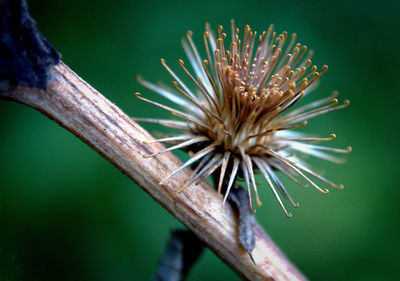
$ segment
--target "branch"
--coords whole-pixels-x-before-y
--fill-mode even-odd
[[[190,169],[186,169],[177,176],[173,177],[161,186],[158,183],[181,165],[181,161],[173,155],[168,153],[149,158],[143,158],[143,154],[149,154],[162,150],[163,146],[158,143],[145,144],[154,140],[149,134],[129,117],[61,62],[50,69],[47,89],[41,89],[24,86],[17,86],[6,92],[0,92],[0,97],[13,100],[35,108],[77,136],[108,160],[140,186],[175,217],[191,230],[231,267],[247,280],[307,280],[287,259],[257,223],[254,229],[256,242],[253,254],[256,265],[251,261],[246,251],[240,247],[238,240],[237,217],[228,203],[222,211],[220,207],[221,200],[216,191],[203,182],[195,188],[188,188],[179,194],[177,191],[191,174]]]

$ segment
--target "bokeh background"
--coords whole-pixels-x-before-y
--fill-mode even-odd
[[[62,55],[64,62],[102,93],[131,116],[167,116],[167,114],[134,98],[133,93],[139,91],[148,96],[155,96],[137,84],[135,77],[139,73],[149,80],[170,82],[171,78],[159,63],[159,57],[164,57],[173,69],[178,69],[177,58],[186,58],[179,42],[188,29],[194,30],[195,41],[201,44],[204,23],[209,21],[215,29],[220,23],[227,28],[232,17],[240,28],[249,23],[254,30],[263,31],[273,22],[277,31],[297,32],[300,41],[315,50],[314,62],[318,65],[328,64],[330,68],[308,100],[322,98],[337,89],[343,99],[351,99],[351,107],[312,120],[306,130],[327,136],[334,131],[338,137],[331,145],[338,147],[353,146],[353,151],[345,165],[330,164],[318,160],[312,162],[325,170],[328,178],[345,185],[344,191],[333,190],[326,196],[310,188],[304,190],[291,182],[286,185],[301,206],[290,220],[285,217],[268,189],[260,192],[264,206],[257,211],[257,218],[273,239],[296,265],[312,280],[395,280],[398,275],[399,231],[399,154],[398,150],[399,130],[398,112],[399,96],[399,5],[388,1],[195,1],[131,1],[123,0],[71,1],[31,0],[28,4],[39,28]],[[179,223],[134,183],[73,135],[35,110],[16,103],[0,101],[0,280],[150,280],[171,229],[184,227]],[[189,275],[188,280],[241,280],[238,276],[207,249]],[[150,132],[157,132],[159,127],[145,126]]]

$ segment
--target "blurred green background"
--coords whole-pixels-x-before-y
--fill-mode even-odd
[[[317,51],[313,61],[318,65],[328,64],[330,68],[308,100],[322,98],[337,89],[342,100],[351,99],[350,108],[313,119],[306,130],[327,136],[334,131],[339,137],[329,145],[337,147],[353,146],[353,151],[345,165],[330,164],[323,161],[312,161],[319,167],[324,167],[327,177],[346,186],[343,191],[332,190],[327,197],[310,188],[304,190],[289,181],[286,186],[302,207],[293,211],[292,219],[286,219],[268,188],[260,192],[264,205],[257,212],[258,220],[290,259],[312,280],[398,280],[399,234],[399,163],[398,140],[399,134],[398,109],[400,85],[397,70],[399,66],[399,5],[388,1],[202,1],[84,1],[80,0],[58,1],[33,0],[28,2],[32,16],[36,19],[39,28],[62,55],[64,62],[104,95],[132,116],[168,116],[162,112],[134,98],[133,93],[138,90],[148,97],[154,95],[137,84],[135,77],[139,73],[149,80],[170,82],[171,78],[158,61],[163,56],[172,68],[178,69],[176,59],[185,57],[179,41],[188,29],[193,30],[196,42],[201,43],[204,23],[209,21],[215,29],[220,23],[227,28],[232,17],[240,28],[249,23],[254,30],[263,31],[273,22],[277,31],[297,32],[299,40]],[[150,280],[172,227],[183,227],[150,197],[109,163],[74,136],[35,110],[16,103],[0,101],[0,280]],[[188,280],[240,280],[238,276],[207,249],[190,274]],[[145,126],[153,133],[160,128]]]

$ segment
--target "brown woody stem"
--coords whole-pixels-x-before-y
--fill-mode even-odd
[[[188,188],[179,194],[177,190],[183,186],[191,171],[187,168],[167,181],[161,187],[158,183],[181,165],[181,161],[172,154],[167,153],[144,159],[144,154],[152,154],[165,148],[158,143],[153,143],[154,139],[142,128],[116,106],[108,100],[61,62],[50,70],[48,86],[45,90],[21,86],[16,87],[7,92],[0,93],[0,97],[11,99],[35,108],[74,134],[103,156],[134,181],[165,208],[175,217],[196,234],[209,247],[229,265],[242,276],[248,280],[307,280],[287,259],[258,224],[253,227],[256,241],[253,255],[256,265],[251,261],[246,251],[240,245],[238,239],[237,217],[228,203],[221,211],[221,198],[217,195],[216,191],[203,182],[197,188]]]

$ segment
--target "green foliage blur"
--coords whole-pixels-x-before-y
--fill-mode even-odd
[[[399,5],[389,1],[207,1],[130,1],[126,0],[68,1],[33,0],[27,2],[39,28],[61,54],[64,62],[109,99],[131,116],[142,117],[168,117],[167,113],[135,99],[133,93],[137,91],[151,98],[156,95],[135,82],[138,73],[148,80],[170,82],[171,78],[158,61],[164,57],[172,69],[179,70],[177,58],[186,58],[179,42],[188,29],[193,30],[196,43],[201,44],[205,21],[215,28],[221,24],[229,31],[229,21],[233,17],[241,30],[246,23],[258,31],[266,30],[272,22],[277,31],[297,32],[299,41],[315,50],[314,62],[321,67],[325,63],[330,67],[317,89],[308,97],[308,101],[328,96],[334,89],[339,91],[341,100],[350,99],[352,104],[349,108],[310,120],[307,130],[325,136],[335,132],[338,138],[329,145],[337,147],[353,146],[353,151],[344,165],[331,164],[321,160],[313,161],[332,181],[346,185],[343,191],[333,190],[326,196],[310,188],[304,189],[287,180],[286,187],[300,205],[291,219],[286,218],[265,184],[259,189],[263,205],[257,212],[257,218],[274,240],[294,263],[312,280],[395,280],[398,272],[399,234],[399,160],[398,143],[399,131],[398,110],[400,85],[397,70],[399,66]],[[150,280],[172,228],[184,227],[129,179],[80,140],[35,110],[16,103],[0,101],[0,280],[61,280]],[[208,249],[191,272],[187,280],[241,280],[238,276]],[[144,126],[151,132],[160,131],[157,126]]]

